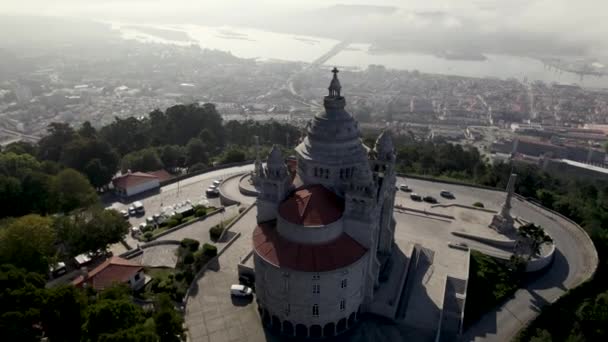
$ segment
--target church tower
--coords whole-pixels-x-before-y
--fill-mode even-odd
[[[336,335],[352,327],[362,312],[371,311],[375,296],[382,287],[381,272],[389,262],[394,243],[394,227],[393,210],[395,191],[395,154],[390,132],[386,131],[379,136],[373,149],[363,144],[358,124],[345,109],[346,103],[338,76],[338,70],[334,68],[327,95],[323,101],[325,110],[316,114],[306,128],[306,135],[295,149],[297,165],[295,178],[290,177],[279,149],[275,146],[269,155],[265,169],[255,172],[259,185],[257,226],[253,234],[255,281],[258,306],[264,322],[280,329],[285,335],[318,338]]]

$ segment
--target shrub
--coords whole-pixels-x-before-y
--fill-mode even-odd
[[[152,239],[153,235],[153,233],[149,231],[145,233],[144,234],[144,239],[148,241],[150,241]]]
[[[213,245],[206,243],[203,246],[202,251],[203,249],[203,254],[210,257],[215,257],[217,254],[217,247]]]
[[[480,208],[484,208],[484,204],[480,202],[476,202],[472,204],[474,205],[472,206]]]
[[[183,271],[184,276],[184,280],[188,283],[191,283],[194,279],[194,274],[190,267]],[[183,295],[182,296],[183,298]]]
[[[167,226],[170,228],[174,227],[178,225],[179,225],[180,222],[177,220],[173,218],[172,218],[167,221],[165,222],[167,222]]]
[[[206,215],[206,210],[203,208],[200,208],[196,209],[195,213],[195,217],[201,217]]]
[[[176,214],[172,216],[172,219],[174,219],[180,223],[181,223],[183,219],[183,215],[181,214]]]
[[[213,241],[217,241],[221,236],[224,230],[224,229],[222,225],[217,225],[209,229],[210,237]]]
[[[200,245],[199,241],[192,239],[188,238],[184,238],[180,243],[180,245],[181,247],[190,251],[193,252],[197,251]]]
[[[194,256],[192,252],[189,251],[184,255],[183,260],[183,264],[185,265],[189,265],[193,263],[194,261]]]
[[[177,272],[175,275],[175,281],[181,282],[184,278],[184,273],[183,271],[181,272]]]

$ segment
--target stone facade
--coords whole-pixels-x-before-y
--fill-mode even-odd
[[[297,168],[295,178],[290,177],[280,150],[276,145],[270,153],[265,167],[257,160],[254,177],[259,194],[257,202],[258,210],[258,224],[253,237],[256,294],[261,314],[265,322],[287,335],[310,337],[332,336],[344,331],[353,325],[361,312],[368,311],[374,299],[375,293],[381,288],[380,273],[389,260],[394,244],[395,221],[392,214],[395,196],[395,154],[391,136],[388,131],[381,134],[372,149],[362,143],[358,124],[345,109],[346,102],[341,93],[341,86],[337,76],[338,70],[334,68],[328,96],[324,98],[325,111],[315,115],[307,127],[306,136],[296,148]]]

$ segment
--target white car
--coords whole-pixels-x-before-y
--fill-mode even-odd
[[[405,184],[401,184],[399,187],[399,189],[405,192],[409,192],[413,191],[409,188],[409,186]]]
[[[253,292],[251,288],[243,285],[238,284],[235,284],[231,285],[230,290],[231,295],[239,297],[243,297],[252,295]]]
[[[214,180],[212,184],[213,184],[214,187],[217,187],[221,184],[222,180]]]

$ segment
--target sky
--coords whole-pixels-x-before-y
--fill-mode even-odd
[[[216,24],[224,22],[229,25],[242,24],[246,26],[258,26],[270,23],[289,26],[294,14],[326,8],[336,4],[394,6],[397,10],[389,15],[369,14],[350,21],[342,18],[328,24],[325,20],[318,26],[331,30],[334,23],[337,30],[353,30],[354,34],[371,30],[377,35],[400,33],[404,35],[427,35],[433,39],[438,39],[442,36],[463,40],[502,39],[506,36],[512,41],[531,39],[532,43],[544,39],[554,41],[553,45],[560,44],[592,54],[608,55],[608,45],[605,41],[608,34],[608,21],[603,18],[608,10],[608,1],[604,0],[377,0],[343,0],[339,1],[323,0],[98,0],[0,0],[0,14],[25,14],[79,17],[91,19],[156,23],[171,23]],[[314,31],[314,26],[305,28]]]

